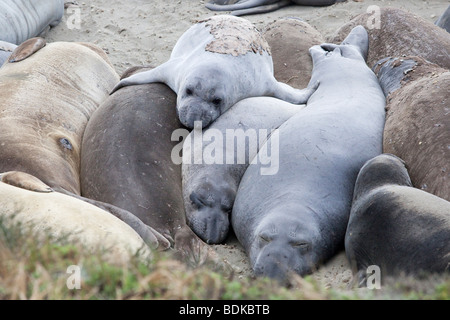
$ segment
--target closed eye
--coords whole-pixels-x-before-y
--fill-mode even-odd
[[[304,250],[306,250],[304,251],[309,250],[310,246],[310,244],[305,242],[293,242],[295,243],[291,243],[291,246],[298,249]]]

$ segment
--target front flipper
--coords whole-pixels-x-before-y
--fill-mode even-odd
[[[319,86],[319,81],[308,85],[308,87],[302,90],[296,89],[286,84],[280,82],[276,82],[274,91],[272,95],[274,97],[293,104],[306,104],[309,99]]]
[[[112,94],[121,88],[128,86],[146,84],[151,83],[155,83],[159,82],[164,83],[170,87],[173,91],[177,92],[175,87],[174,76],[174,70],[170,67],[172,67],[174,63],[171,59],[165,63],[153,69],[147,71],[136,73],[128,77],[122,79],[112,90],[110,94]]]
[[[170,247],[170,242],[163,236],[158,232],[149,226],[143,223],[140,219],[130,212],[126,210],[120,208],[107,203],[102,202],[87,198],[74,194],[62,188],[56,187],[55,186],[54,190],[61,193],[71,196],[84,201],[100,208],[112,214],[127,224],[139,234],[144,241],[151,247],[156,249],[165,250]]]
[[[16,48],[10,57],[8,61],[10,63],[15,63],[26,59],[41,49],[46,46],[46,41],[42,38],[36,37],[38,38],[33,38],[28,40],[24,42]]]
[[[54,190],[39,179],[27,173],[18,171],[12,171],[0,174],[0,181],[13,186],[32,191],[36,192],[47,193],[53,192]]]

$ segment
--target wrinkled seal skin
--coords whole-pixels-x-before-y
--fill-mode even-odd
[[[401,159],[393,155],[383,154],[368,161],[361,170],[356,181],[353,203],[345,239],[345,245],[346,253],[355,274],[359,274],[360,285],[364,285],[368,266],[375,265],[381,268],[382,279],[386,276],[409,275],[417,275],[423,273],[441,273],[450,271],[450,202],[413,187],[404,163]]]
[[[61,20],[64,14],[64,0],[2,0],[0,3],[0,40],[19,45],[26,40],[40,35],[45,32],[51,27],[56,26]]]
[[[76,244],[78,248],[94,253],[99,254],[109,262],[120,265],[129,261],[138,253],[140,258],[148,259],[152,256],[150,250],[139,235],[129,226],[109,213],[84,201],[56,192],[36,192],[12,186],[2,181],[0,185],[0,217],[4,225],[9,227],[9,223],[16,224],[20,223],[21,231],[26,234],[28,228],[32,230],[33,241],[48,241],[51,235],[50,241],[57,243],[61,240]],[[40,184],[39,189],[49,188],[32,176],[26,177],[26,173],[17,173],[24,177],[23,181],[30,181]]]
[[[107,98],[110,91],[119,78],[103,50],[91,44],[60,42],[50,43],[36,51],[33,41],[26,41],[14,51],[13,56],[21,56],[21,62],[7,63],[0,69],[0,91],[2,98],[0,102],[0,147],[0,173],[15,171],[24,172],[35,177],[56,191],[80,198],[80,154],[82,137],[89,118],[103,100]],[[132,214],[121,209],[86,199],[82,199],[107,210],[132,226],[147,243],[157,246],[157,239],[160,235],[156,234]],[[17,186],[27,186],[29,182],[26,177],[9,173],[7,177],[10,184]],[[41,43],[41,39],[36,38],[35,43]],[[28,56],[21,53],[32,54]]]
[[[190,259],[195,257],[196,253],[205,254],[200,259],[210,258],[213,252],[192,231],[186,224],[182,190],[181,166],[174,163],[171,156],[173,148],[180,142],[171,140],[174,131],[183,127],[178,120],[175,109],[176,96],[170,88],[160,83],[144,85],[125,87],[109,97],[93,115],[87,126],[83,140],[81,167],[82,194],[87,197],[111,204],[132,212],[144,222],[155,229],[171,242],[174,247]],[[135,68],[126,71],[123,77],[150,70],[151,68]]]
[[[448,32],[430,22],[420,17],[402,10],[394,8],[385,7],[381,8],[379,17],[380,27],[375,27],[369,23],[375,19],[374,13],[366,13],[359,15],[343,26],[338,30],[335,36],[331,38],[331,42],[336,43],[341,41],[355,25],[363,25],[369,33],[370,48],[367,61],[370,68],[378,61],[386,57],[419,56],[446,69],[450,69],[450,38]],[[370,27],[375,28],[369,29],[368,22]]]
[[[124,86],[157,82],[162,82],[168,85],[177,95],[177,113],[182,124],[189,128],[193,128],[196,121],[202,121],[202,127],[206,127],[237,102],[246,98],[258,96],[271,96],[295,104],[304,104],[315,90],[319,84],[314,84],[303,90],[295,89],[276,80],[273,74],[273,63],[270,53],[270,47],[259,31],[248,20],[228,15],[218,15],[199,22],[187,30],[177,42],[168,61],[152,70],[134,75],[121,80],[115,87],[112,92]]]
[[[450,4],[449,6],[446,10],[439,18],[435,23],[438,26],[450,33]]]
[[[211,2],[206,4],[206,8],[215,11],[231,11],[232,15],[238,16],[254,14],[260,14],[274,11],[289,5],[293,4],[311,6],[325,6],[332,5],[338,2],[342,2],[347,0],[240,0],[232,2],[228,0],[212,0]]]
[[[386,117],[383,146],[384,152],[394,154],[405,161],[414,187],[418,188],[450,201],[450,183],[449,178],[450,166],[449,162],[450,156],[450,119],[449,115],[450,98],[448,89],[450,85],[450,72],[419,57],[399,57],[386,59],[377,64],[374,69],[385,92],[387,98]]]
[[[265,141],[266,137],[258,136],[261,129],[266,129],[268,135],[293,115],[300,111],[304,106],[290,104],[278,99],[267,97],[256,97],[242,100],[227,111],[203,131],[203,136],[206,137],[210,134],[214,139],[210,142],[203,142],[202,155],[212,146],[211,142],[217,143],[216,136],[223,142],[222,158],[219,164],[215,163],[211,164],[207,159],[202,159],[202,164],[195,164],[194,148],[195,131],[190,133],[183,146],[183,163],[182,167],[183,185],[183,194],[188,224],[199,237],[209,244],[215,244],[223,242],[227,237],[230,225],[229,220],[239,183],[246,169],[255,156],[259,146]],[[252,144],[253,150],[249,150],[249,142],[245,142],[245,159],[237,161],[237,153],[242,153],[237,141],[233,149],[227,148],[227,143],[231,138],[227,136],[227,130],[241,130],[250,137],[254,135],[258,145]],[[233,159],[233,163],[227,163],[227,159]],[[189,164],[184,159],[190,159]]]
[[[283,18],[267,25],[263,33],[264,37],[270,46],[274,65],[274,76],[279,81],[287,84],[295,88],[303,88],[308,86],[311,76],[313,65],[309,50],[312,46],[324,43],[323,37],[317,30],[307,23],[297,18]]]
[[[17,47],[17,45],[3,41],[0,41],[0,67],[8,60],[12,53]]]
[[[280,150],[279,155],[280,168],[277,174],[272,176],[261,176],[257,166],[249,166],[240,183],[232,214],[232,225],[237,237],[249,256],[255,274],[283,280],[292,272],[303,275],[313,272],[319,265],[330,258],[343,247],[345,232],[348,221],[354,185],[358,172],[366,161],[382,152],[382,136],[385,117],[385,99],[376,77],[366,64],[364,55],[368,48],[368,35],[362,26],[354,28],[342,45],[325,44],[311,48],[314,67],[311,81],[320,81],[321,85],[308,102],[307,107],[286,121],[279,129]]]

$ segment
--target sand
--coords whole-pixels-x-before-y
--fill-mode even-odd
[[[61,24],[49,31],[46,37],[47,41],[80,41],[93,43],[104,49],[119,74],[131,66],[142,65],[151,65],[156,66],[168,60],[172,49],[179,37],[194,23],[217,13],[210,11],[204,7],[205,1],[195,0],[78,0],[77,4],[68,8]],[[346,2],[327,7],[290,6],[271,13],[249,16],[245,16],[261,30],[269,23],[283,17],[300,17],[321,32],[325,39],[330,38],[339,27],[358,14],[366,12],[369,6],[374,5],[381,7],[390,6],[400,8],[418,15],[431,22],[435,22],[450,4],[447,0],[350,0]],[[353,278],[345,254],[341,252],[312,276],[326,288],[346,288]],[[214,246],[218,253],[232,265],[239,277],[251,277],[251,269],[246,256],[235,237],[231,235],[225,245]]]

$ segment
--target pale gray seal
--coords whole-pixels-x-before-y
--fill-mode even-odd
[[[239,101],[245,98],[257,96],[272,96],[296,104],[304,104],[319,85],[311,84],[308,88],[303,90],[295,89],[276,80],[273,74],[273,64],[269,46],[264,38],[254,25],[247,20],[227,15],[218,15],[199,22],[187,30],[177,42],[168,61],[152,70],[134,75],[121,80],[115,87],[112,92],[124,86],[156,82],[162,82],[168,85],[177,95],[177,110],[179,118],[182,124],[189,128],[194,128],[194,121],[202,121],[202,128],[207,126],[224,112]]]
[[[311,6],[325,6],[332,5],[338,2],[343,2],[347,0],[240,0],[236,1],[222,0],[213,0],[205,5],[208,9],[215,11],[231,11],[232,15],[238,16],[271,12],[289,5],[293,4]]]
[[[385,59],[379,62],[374,69],[385,92],[387,101],[383,148],[384,152],[394,154],[404,160],[407,164],[413,185],[418,188],[450,201],[450,129],[450,97],[449,93],[450,83],[450,71],[429,62],[420,57],[399,57]]]
[[[64,14],[64,0],[2,0],[0,3],[0,40],[12,43],[18,45],[26,40],[40,35],[44,33],[50,28],[59,24]]]
[[[275,98],[267,97],[256,97],[242,100],[228,110],[202,132],[199,128],[194,129],[186,139],[183,145],[183,163],[182,167],[183,185],[183,194],[188,225],[201,239],[210,244],[222,243],[227,237],[229,229],[229,217],[231,213],[236,193],[242,176],[271,132],[304,107],[291,104]],[[279,165],[267,162],[265,169],[269,170],[271,165]],[[197,152],[196,144],[200,142],[201,146]]]
[[[379,267],[381,272],[381,280],[387,276],[410,275],[418,275],[422,273],[441,273],[450,270],[450,202],[413,187],[404,163],[401,159],[393,155],[383,154],[368,161],[362,168],[357,178],[350,217],[345,239],[346,254],[352,266],[354,273],[358,273],[360,284],[364,284],[368,267],[373,265]]]
[[[382,152],[382,137],[385,118],[385,98],[375,75],[366,65],[365,56],[369,44],[367,32],[361,25],[354,28],[341,45],[325,44],[310,48],[314,66],[311,82],[320,81],[321,85],[308,101],[308,106],[286,121],[279,129],[279,172],[274,175],[261,175],[258,166],[249,166],[240,182],[231,218],[234,232],[248,254],[255,274],[284,280],[291,271],[303,275],[310,273],[342,248],[349,215],[354,185],[358,172],[365,162]]]
[[[12,53],[17,47],[17,45],[7,42],[3,41],[0,41],[0,67],[8,60]]]

